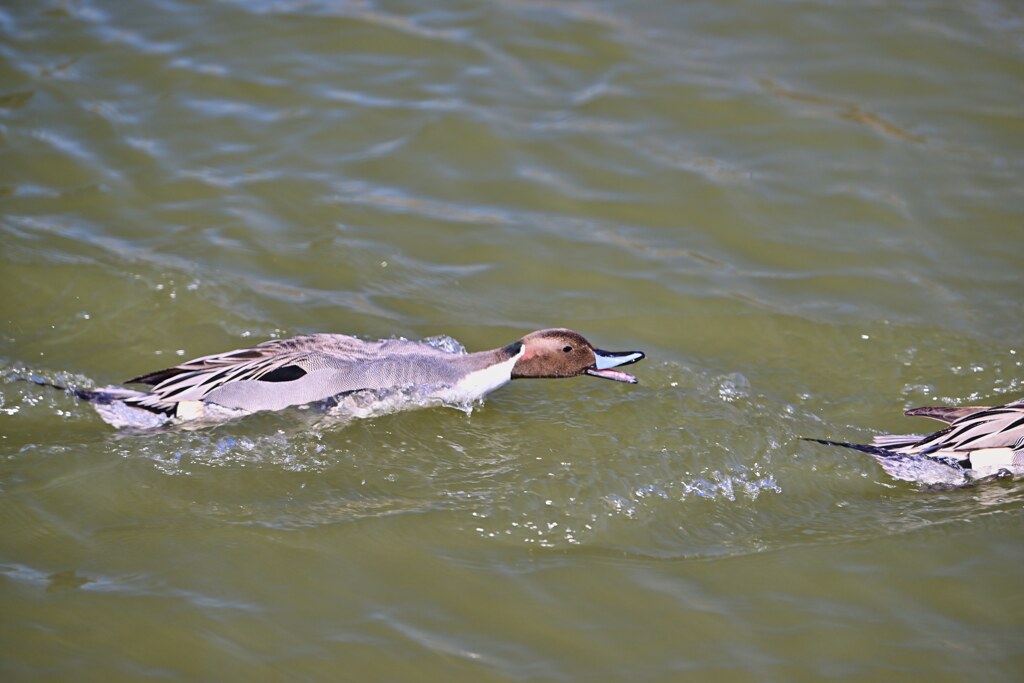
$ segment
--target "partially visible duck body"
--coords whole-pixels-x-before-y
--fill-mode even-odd
[[[991,479],[1024,476],[1024,398],[999,406],[923,407],[906,410],[905,415],[933,418],[947,425],[944,429],[927,435],[886,435],[874,437],[870,445],[815,439],[807,439],[821,443],[855,449],[873,455],[889,474],[898,479],[933,485],[968,485]]]
[[[643,352],[609,352],[596,349],[582,335],[568,329],[548,329],[534,332],[501,348],[474,353],[449,352],[426,343],[396,339],[367,341],[341,334],[318,334],[265,342],[256,346],[198,358],[170,368],[138,376],[125,383],[151,385],[147,392],[114,387],[74,392],[92,403],[105,421],[116,427],[153,427],[172,421],[217,421],[256,412],[331,401],[336,407],[346,397],[360,395],[387,401],[392,409],[442,404],[468,405],[513,379],[571,377],[585,374],[634,384],[638,380],[615,367],[641,361]]]

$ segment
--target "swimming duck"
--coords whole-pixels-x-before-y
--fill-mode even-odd
[[[397,339],[366,341],[342,334],[319,334],[267,341],[252,347],[197,358],[173,367],[135,377],[124,383],[151,385],[147,392],[114,387],[74,391],[79,397],[91,401],[106,422],[116,426],[155,426],[170,420],[185,421],[200,418],[220,418],[315,403],[366,390],[382,393],[406,388],[414,393],[417,405],[442,403],[464,405],[479,399],[515,378],[559,378],[586,375],[635,384],[636,378],[615,368],[642,360],[646,355],[639,351],[611,352],[597,349],[580,334],[569,329],[543,329],[502,347],[474,353],[452,353],[424,343]]]
[[[953,407],[933,406],[914,408],[906,411],[904,415],[926,417],[942,422],[947,427],[927,435],[884,435],[874,437],[870,445],[866,445],[818,439],[806,439],[820,443],[855,449],[873,455],[888,473],[896,478],[930,484],[954,484],[973,483],[985,479],[1024,475],[1024,398],[996,407],[970,406]]]

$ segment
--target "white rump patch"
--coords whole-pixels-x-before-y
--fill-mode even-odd
[[[1007,447],[1002,448],[991,448],[975,450],[970,453],[971,468],[979,476],[986,476],[997,472],[1002,469],[1008,470],[1015,474],[1021,474],[1024,469],[1015,463],[1015,451]]]

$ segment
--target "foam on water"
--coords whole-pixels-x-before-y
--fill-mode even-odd
[[[465,355],[468,353],[466,349],[460,342],[449,336],[445,335],[437,335],[423,338],[421,342],[439,350],[458,355]]]

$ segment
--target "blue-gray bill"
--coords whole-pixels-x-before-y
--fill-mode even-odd
[[[595,363],[593,367],[586,370],[586,374],[611,380],[637,384],[637,379],[633,376],[622,371],[614,369],[620,366],[631,364],[639,361],[645,358],[645,353],[637,351],[611,352],[598,349],[594,349]]]

